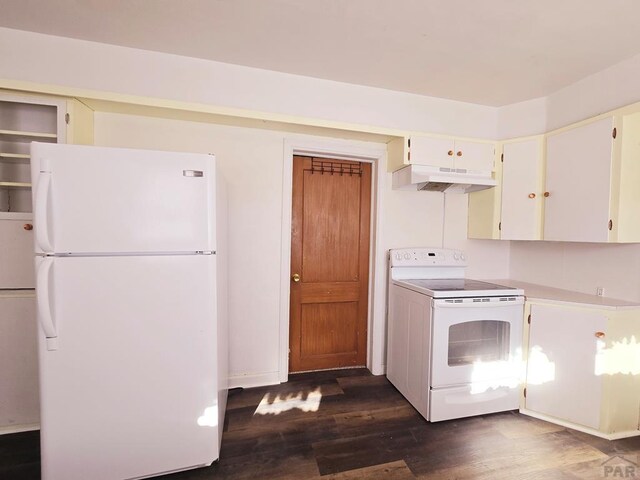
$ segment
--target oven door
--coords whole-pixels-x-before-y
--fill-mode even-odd
[[[502,386],[516,387],[522,375],[522,353],[523,297],[484,297],[480,298],[433,299],[433,323],[431,377],[431,388],[436,388],[460,385],[470,385],[472,390],[485,391]]]

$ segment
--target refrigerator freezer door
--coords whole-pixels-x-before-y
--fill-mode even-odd
[[[210,155],[96,147],[74,145],[33,143],[31,149],[31,160],[36,241],[36,253],[84,254],[215,251],[215,158]]]
[[[47,480],[107,480],[135,478],[210,464],[219,454],[219,430],[222,426],[224,412],[220,411],[217,370],[215,255],[83,257],[56,257],[51,259],[49,288],[54,292],[51,305],[58,338],[58,350],[48,350],[42,327],[39,334],[41,413],[42,479]]]

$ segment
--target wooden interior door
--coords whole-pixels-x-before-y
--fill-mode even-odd
[[[371,165],[366,163],[295,156],[293,166],[292,250],[291,265],[290,344],[289,368],[291,372],[366,365],[370,223],[371,177]]]

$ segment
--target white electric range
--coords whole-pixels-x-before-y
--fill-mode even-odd
[[[434,248],[391,249],[389,267],[389,295],[387,361],[387,377],[428,421],[437,421],[508,410],[518,409],[523,368],[522,357],[522,337],[524,292],[520,289],[465,278],[466,258],[462,251]]]

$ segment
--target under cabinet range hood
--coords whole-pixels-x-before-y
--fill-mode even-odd
[[[497,182],[493,179],[490,171],[475,171],[464,169],[458,169],[443,167],[416,165],[408,165],[392,173],[392,183],[393,189],[433,191],[451,193],[468,193],[490,188],[496,186]]]

